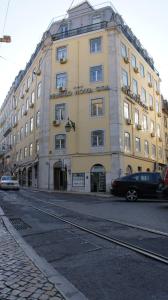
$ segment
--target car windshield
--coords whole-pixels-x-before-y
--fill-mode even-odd
[[[17,180],[16,177],[12,176],[3,176],[2,175],[1,180],[5,181],[12,180]]]

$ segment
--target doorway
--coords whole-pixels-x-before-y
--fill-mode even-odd
[[[106,192],[106,175],[105,170],[103,166],[99,164],[94,165],[91,169],[91,192]]]
[[[67,171],[66,167],[65,169],[57,168],[59,167],[54,167],[54,190],[67,190]]]

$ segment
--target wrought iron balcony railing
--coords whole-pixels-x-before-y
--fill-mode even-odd
[[[103,21],[103,22],[98,23],[85,26],[77,28],[63,32],[57,33],[52,35],[52,39],[53,41],[69,37],[82,34],[85,33],[97,30],[102,29],[107,27],[107,21]]]

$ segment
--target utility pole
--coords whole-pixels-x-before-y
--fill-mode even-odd
[[[11,36],[5,35],[1,38],[0,37],[0,42],[10,43],[11,41]]]

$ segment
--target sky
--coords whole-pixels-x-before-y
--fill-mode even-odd
[[[43,34],[51,23],[54,18],[62,19],[65,15],[73,0],[50,0],[45,1],[37,0],[0,0],[0,38],[4,35],[10,35],[12,39],[12,43],[0,43],[0,107],[3,102],[15,78],[20,70],[25,68],[25,67],[41,38]],[[140,41],[143,46],[153,58],[155,63],[155,67],[159,72],[161,79],[161,92],[166,99],[168,99],[168,37],[167,33],[168,29],[168,19],[167,15],[168,11],[168,0],[143,0],[139,1],[131,0],[111,0],[113,5]],[[91,5],[98,5],[104,2],[104,6],[110,3],[99,0],[89,0]],[[73,5],[77,5],[83,1],[74,0]]]

